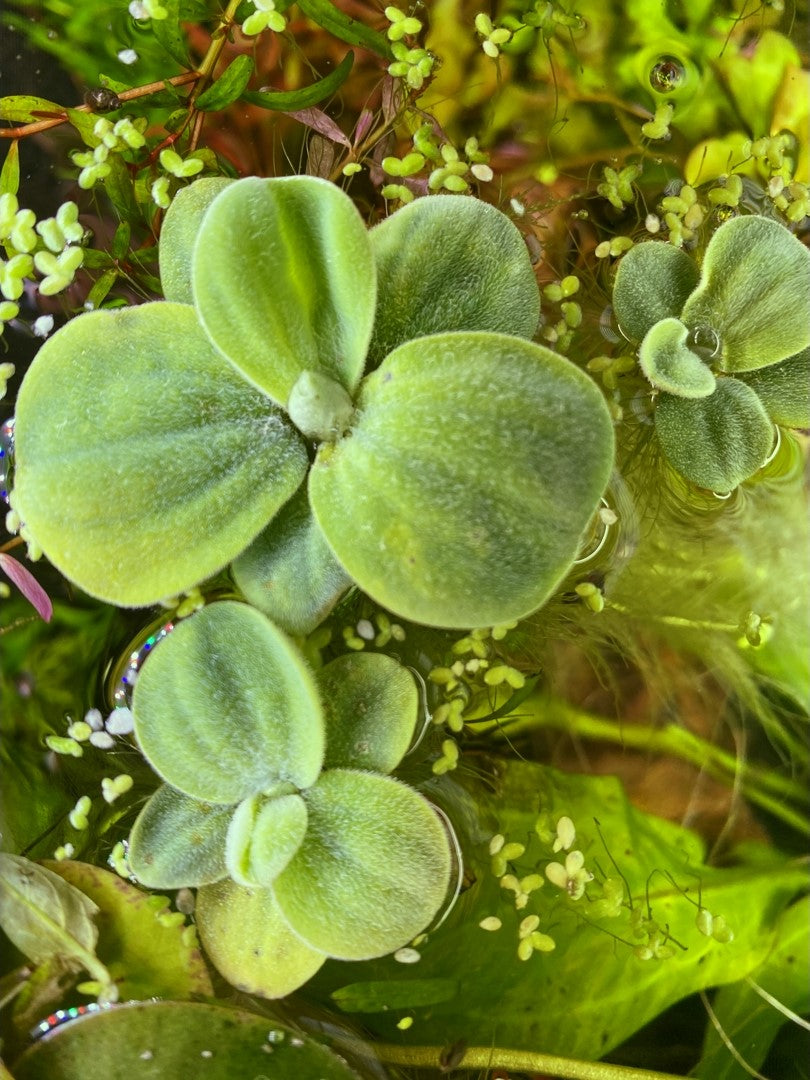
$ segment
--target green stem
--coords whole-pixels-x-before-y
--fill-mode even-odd
[[[686,729],[674,724],[657,727],[625,725],[579,710],[567,704],[536,695],[523,705],[531,710],[509,723],[508,734],[512,736],[523,729],[546,727],[563,730],[589,740],[610,742],[634,749],[672,755],[686,760],[722,782],[731,784],[739,775],[746,795],[750,800],[803,834],[810,834],[810,820],[784,802],[788,797],[802,803],[805,798],[804,788],[792,781],[750,766],[730,753],[705,741]]]
[[[242,0],[229,0],[228,6],[222,16],[219,27],[213,33],[210,45],[201,63],[197,69],[198,79],[192,92],[192,99],[196,98],[207,83],[215,67],[226,41],[227,31],[232,24],[237,10]]]
[[[566,1080],[683,1080],[673,1074],[599,1062],[588,1062],[546,1054],[489,1047],[475,1047],[466,1049],[462,1058],[454,1068],[463,1069],[500,1069],[523,1073],[542,1074]],[[387,1044],[372,1044],[367,1052],[385,1063],[422,1068],[442,1068],[441,1047],[409,1047]]]

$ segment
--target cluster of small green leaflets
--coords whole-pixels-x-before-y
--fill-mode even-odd
[[[810,350],[810,253],[782,224],[759,216],[740,216],[721,224],[708,243],[700,270],[688,254],[666,243],[648,242],[634,246],[619,263],[612,302],[620,328],[627,338],[639,344],[639,366],[656,390],[655,428],[659,444],[671,465],[693,484],[719,492],[729,492],[767,462],[775,440],[774,424],[797,428],[810,426],[810,399],[807,392]]]
[[[179,194],[167,215],[159,247],[165,302],[79,315],[45,343],[25,378],[17,404],[14,508],[52,563],[87,592],[115,604],[140,607],[189,589],[236,559],[236,579],[252,601],[289,631],[302,634],[316,625],[350,581],[398,616],[425,624],[461,628],[510,622],[538,609],[568,571],[613,467],[613,436],[610,415],[595,384],[568,361],[529,340],[538,327],[539,294],[523,238],[504,214],[474,198],[438,197],[416,200],[368,231],[350,199],[336,187],[313,176],[276,179],[200,180]],[[307,586],[293,592],[275,588],[276,580],[294,580],[303,567]]]
[[[160,889],[198,886],[197,923],[205,947],[220,971],[237,986],[272,997],[284,995],[305,982],[328,957],[356,960],[382,955],[405,945],[431,921],[445,899],[451,873],[450,841],[437,814],[419,793],[389,776],[411,743],[418,714],[418,691],[411,675],[389,656],[364,652],[339,657],[313,675],[291,642],[265,616],[247,605],[225,600],[208,606],[181,623],[148,660],[138,678],[133,703],[136,738],[146,758],[166,783],[151,797],[131,830],[129,868],[143,884]]]

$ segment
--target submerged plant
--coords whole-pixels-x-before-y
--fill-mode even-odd
[[[189,588],[215,573],[256,542],[236,573],[255,603],[269,567],[304,564],[316,588],[290,605],[267,594],[260,606],[295,632],[311,629],[351,579],[383,606],[418,623],[458,627],[506,622],[537,610],[566,573],[610,475],[614,440],[607,408],[592,381],[559,355],[529,341],[538,321],[539,297],[525,244],[509,219],[487,204],[458,196],[419,200],[399,210],[369,233],[348,197],[316,177],[200,181],[174,201],[161,239],[160,262],[166,301],[76,317],[44,345],[25,379],[17,406],[17,471],[12,503],[30,537],[62,572],[92,594],[121,605],[142,606]],[[300,488],[293,524],[282,508]]]
[[[656,391],[655,432],[665,456],[678,472],[700,487],[727,493],[765,464],[774,444],[774,424],[797,428],[810,427],[810,252],[779,222],[756,216],[741,216],[721,224],[708,243],[700,269],[685,252],[667,243],[650,242],[637,245],[621,259],[612,296],[616,318],[625,336],[638,344],[639,365]]]
[[[198,925],[216,963],[235,981],[273,997],[290,991],[308,978],[327,958],[366,959],[403,947],[434,918],[447,893],[451,863],[450,845],[442,822],[420,794],[389,776],[409,747],[417,720],[418,696],[412,676],[394,660],[382,654],[348,654],[313,675],[286,636],[254,608],[228,601],[212,604],[180,624],[143,667],[136,684],[133,707],[136,738],[146,758],[166,783],[149,799],[130,835],[129,865],[139,880],[152,888],[224,885],[199,893]],[[237,958],[247,922],[255,918],[264,956],[247,964]],[[217,914],[223,894],[243,912],[222,922]]]

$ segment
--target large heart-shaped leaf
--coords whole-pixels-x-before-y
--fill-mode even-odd
[[[157,790],[140,813],[130,833],[128,857],[130,867],[140,883],[150,888],[174,889],[186,886],[194,887],[219,881],[228,874],[225,862],[225,839],[234,810],[233,806],[211,805],[185,795],[167,784]]]
[[[810,428],[810,347],[797,354],[777,364],[740,376],[749,387],[754,390],[774,423],[794,428]]]
[[[198,180],[177,192],[166,214],[160,233],[159,256],[160,277],[165,299],[190,304],[194,301],[191,285],[191,267],[193,250],[202,220],[209,206],[219,193],[233,181],[225,177],[207,177]]]
[[[157,772],[178,790],[209,803],[234,803],[288,781],[301,789],[315,782],[324,756],[323,714],[314,680],[304,661],[286,637],[259,612],[243,604],[227,601],[210,605],[184,621],[150,655],[139,675],[133,698],[136,737],[144,753]]]
[[[645,242],[634,247],[622,257],[616,275],[613,291],[613,309],[621,331],[630,340],[640,342],[654,325],[664,319],[679,316],[685,302],[699,282],[699,271],[693,260],[681,250],[667,243],[657,242]]]
[[[546,348],[514,337],[481,332],[434,335],[398,347],[363,383],[355,425],[349,437],[320,450],[310,473],[309,488],[314,515],[339,560],[363,590],[385,607],[415,622],[446,627],[486,626],[521,618],[539,607],[559,583],[576,557],[580,539],[607,483],[614,459],[611,417],[595,384],[570,363]]]
[[[256,391],[226,365],[201,332],[192,308],[175,303],[152,303],[121,311],[88,313],[73,320],[46,342],[26,375],[18,400],[15,431],[16,447],[15,504],[32,535],[59,570],[93,596],[123,606],[144,606],[191,587],[222,568],[244,549],[300,484],[307,467],[306,451],[297,433],[266,397]]]
[[[302,487],[232,565],[232,571],[237,584],[249,602],[269,616],[286,631],[295,635],[307,635],[327,616],[339,598],[351,584],[351,580],[335,558],[311,512],[306,487]]]
[[[756,216],[742,216],[724,223],[712,237],[705,253],[700,284],[683,307],[682,319],[690,328],[709,327],[719,335],[721,346],[719,365],[723,370],[734,372],[753,370],[784,360],[810,345],[810,252],[790,231],[775,220]]]
[[[537,329],[540,310],[539,293],[525,241],[513,223],[497,209],[478,200],[453,196],[437,196],[419,199],[403,207],[373,229],[370,234],[378,275],[378,295],[373,337],[369,352],[371,362],[377,364],[398,345],[417,337],[447,331],[493,331],[531,338]]]
[[[717,380],[708,365],[686,345],[689,331],[677,318],[666,318],[651,328],[644,337],[639,352],[639,363],[646,376],[656,388],[684,398],[695,399],[705,398],[714,392]]]
[[[433,919],[445,898],[449,883],[451,860],[448,838],[437,814],[419,793],[391,778],[358,771],[336,769],[323,772],[315,785],[304,794],[310,816],[306,837],[294,858],[272,886],[279,906],[288,923],[307,945],[341,959],[364,959],[389,953],[406,944]]]
[[[287,793],[270,799],[254,796],[244,800],[234,813],[228,833],[225,855],[230,876],[239,884],[247,886],[269,886],[288,863],[300,846],[305,834],[307,825],[307,811],[305,801],[296,793]]]
[[[215,967],[236,989],[270,998],[282,997],[293,992],[310,979],[325,962],[325,954],[308,946],[290,929],[277,904],[272,889],[243,887],[227,879],[217,884],[201,888],[197,895],[196,918],[202,944]]]
[[[655,427],[657,436],[666,457],[678,472],[698,486],[719,492],[728,492],[754,473],[766,460],[774,442],[773,425],[754,391],[738,379],[728,378],[718,379],[715,394],[700,400],[691,400],[667,394],[660,394],[655,413]]]
[[[325,768],[345,767],[361,769],[388,774],[398,765],[408,748],[413,737],[419,701],[416,685],[411,674],[391,657],[378,653],[362,652],[339,657],[318,671],[316,677],[324,704],[326,723],[326,743]]]
[[[231,185],[218,196],[205,215],[194,250],[192,284],[198,313],[212,342],[249,379],[283,406],[302,371],[317,371],[335,380],[352,393],[360,379],[371,334],[377,283],[366,227],[350,199],[340,189],[320,178],[299,176],[273,179],[247,178]]]

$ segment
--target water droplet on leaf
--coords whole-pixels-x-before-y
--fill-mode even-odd
[[[686,71],[684,65],[673,55],[667,54],[659,57],[653,65],[649,73],[649,81],[653,90],[661,94],[670,94],[682,87],[686,77]]]

